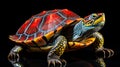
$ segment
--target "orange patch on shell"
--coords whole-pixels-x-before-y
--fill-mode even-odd
[[[48,41],[54,34],[54,31],[52,31],[48,33],[44,36],[47,38]]]
[[[34,39],[34,41],[38,46],[42,46],[46,44],[46,42],[42,37],[38,37]]]
[[[30,46],[34,46],[34,45],[31,40],[27,40],[23,42],[25,43],[25,44]]]

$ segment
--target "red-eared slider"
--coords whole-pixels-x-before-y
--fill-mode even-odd
[[[104,53],[107,52],[109,53],[109,58],[112,54],[113,56],[113,51],[111,49],[103,48],[104,40],[103,41],[103,37],[100,33],[96,32],[99,31],[104,25],[105,21],[105,17],[104,13],[93,13],[89,15],[84,18],[81,18],[80,16],[73,12],[67,9],[54,9],[56,10],[52,10],[44,11],[40,13],[33,16],[24,23],[18,30],[15,35],[10,35],[9,39],[15,42],[16,43],[15,47],[11,50],[8,56],[9,58],[13,58],[16,56],[20,57],[19,56],[19,52],[26,47],[27,47],[28,50],[35,51],[47,51],[49,52],[47,58],[49,64],[61,63],[60,57],[64,52],[65,51],[69,51],[78,49],[86,47],[92,44],[94,44],[94,50],[95,48],[96,52],[103,51]]]

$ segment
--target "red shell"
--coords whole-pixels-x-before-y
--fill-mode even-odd
[[[9,36],[11,37],[9,38],[13,41],[20,43],[25,42],[26,44],[26,42],[28,43],[33,40],[35,41],[35,42],[39,40],[39,43],[41,39],[45,41],[44,39],[45,39],[49,40],[50,38],[50,37],[54,36],[56,30],[56,32],[58,32],[64,27],[62,26],[68,25],[74,21],[80,18],[78,15],[71,11],[67,9],[56,9],[54,10],[44,11],[38,14],[33,16],[29,19],[20,27],[16,33],[16,35]]]

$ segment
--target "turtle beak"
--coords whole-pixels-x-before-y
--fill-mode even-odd
[[[93,25],[99,24],[104,25],[105,21],[105,14],[103,13],[98,13],[98,15],[94,20],[94,24]]]

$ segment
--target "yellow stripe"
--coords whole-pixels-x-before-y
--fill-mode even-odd
[[[57,32],[59,32],[62,28],[62,26],[60,26],[57,28]]]
[[[95,40],[95,38],[93,37],[86,39],[80,42],[68,42],[69,47],[72,48],[81,48],[86,47],[93,43]]]
[[[43,39],[41,38],[43,37],[38,37],[34,39],[34,41],[38,46],[42,46],[46,44],[45,40]]]
[[[101,17],[96,20],[95,19],[94,25],[98,24],[100,22],[105,21],[105,15],[102,15]]]
[[[54,31],[52,31],[48,33],[44,36],[47,38],[48,41],[54,34]]]
[[[31,40],[25,40],[24,42],[25,44],[30,46],[34,46],[34,45]]]

